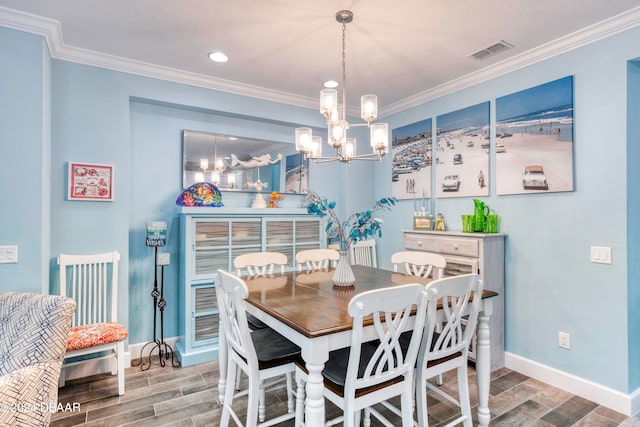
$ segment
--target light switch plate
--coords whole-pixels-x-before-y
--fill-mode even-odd
[[[592,246],[590,249],[590,259],[592,263],[596,263],[611,264],[612,262],[611,251],[611,247],[600,247]]]
[[[18,246],[0,246],[0,264],[5,263],[18,263]]]
[[[169,265],[170,263],[170,253],[166,253],[159,252],[157,255],[157,265]]]

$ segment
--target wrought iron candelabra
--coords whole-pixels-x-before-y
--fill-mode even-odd
[[[162,367],[166,366],[166,362],[171,356],[171,363],[173,367],[179,367],[179,361],[176,360],[174,351],[170,345],[165,342],[164,337],[164,311],[167,304],[164,298],[164,267],[169,264],[169,253],[162,253],[159,259],[158,246],[164,245],[166,238],[166,223],[151,222],[154,227],[147,223],[147,246],[154,246],[155,251],[154,256],[154,285],[151,295],[153,299],[153,340],[146,343],[142,348],[139,359],[132,362],[132,366],[136,366],[140,365],[143,371],[147,370],[151,367],[152,361],[152,357],[157,348],[159,362]],[[160,339],[157,338],[158,316],[158,310],[160,317]],[[160,280],[160,287],[158,287],[158,266],[161,271]],[[160,224],[160,232],[163,232],[162,236],[158,239],[158,223]],[[151,230],[157,235],[150,237]],[[149,351],[145,357],[145,351],[149,346]]]

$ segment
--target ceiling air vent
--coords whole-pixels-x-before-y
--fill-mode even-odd
[[[480,50],[470,55],[472,57],[475,59],[485,59],[492,56],[509,49],[515,47],[509,43],[504,41],[505,40],[500,40],[500,41],[490,46]]]

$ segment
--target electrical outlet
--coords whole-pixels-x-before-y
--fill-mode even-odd
[[[157,255],[157,265],[169,265],[170,263],[170,253],[163,252],[159,252]]]
[[[570,334],[566,332],[563,332],[559,331],[558,334],[558,343],[559,347],[567,349],[570,349]]]

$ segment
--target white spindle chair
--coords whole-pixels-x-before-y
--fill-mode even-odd
[[[324,396],[338,407],[343,409],[343,416],[330,421],[325,425],[330,425],[343,421],[345,427],[359,426],[360,413],[364,408],[366,419],[371,414],[384,421],[382,415],[370,406],[397,396],[401,396],[402,418],[402,426],[407,427],[412,425],[413,419],[412,412],[414,369],[422,335],[427,309],[427,293],[423,284],[407,284],[369,291],[358,294],[349,302],[348,311],[353,318],[353,326],[350,347],[331,352],[322,373],[325,379]],[[302,411],[301,401],[303,392],[302,384],[306,379],[306,372],[299,367],[296,371],[296,378],[298,382],[298,402],[296,414],[296,425],[301,425]],[[373,317],[375,341],[363,342],[364,318]],[[401,333],[407,329],[410,336],[407,352],[403,352],[399,344]],[[410,313],[415,306],[417,309],[414,317]],[[413,327],[408,326],[414,320]]]
[[[117,375],[119,396],[125,393],[124,360],[124,340],[129,336],[126,328],[117,321],[118,301],[118,268],[120,255],[117,251],[93,255],[79,255],[61,254],[58,258],[60,295],[74,299],[77,305],[67,346],[65,361],[70,358],[90,354],[108,352],[103,358],[116,358],[112,363],[112,373]],[[65,367],[87,362],[83,361],[64,364],[58,385],[64,386],[66,379]]]
[[[392,254],[391,261],[394,268],[394,272],[398,272],[399,266],[403,266],[404,273],[410,275],[426,278],[432,277],[434,279],[438,279],[444,277],[444,269],[446,266],[446,259],[441,255],[433,253],[416,251],[402,251]]]
[[[374,238],[351,243],[350,248],[350,261],[352,265],[360,265],[377,268],[376,242]]]
[[[340,257],[340,253],[338,251],[331,249],[310,249],[300,251],[295,255],[296,263],[298,267],[298,271],[302,271],[303,266],[305,266],[307,270],[317,270],[326,269],[331,266],[335,266]]]
[[[220,427],[229,426],[229,418],[232,417],[237,425],[243,426],[232,406],[234,397],[248,394],[245,427],[274,425],[294,417],[294,396],[291,377],[296,368],[293,361],[300,358],[300,348],[270,328],[253,331],[249,330],[245,309],[245,300],[249,295],[247,286],[241,278],[219,269],[216,291],[221,321],[224,331],[228,350],[227,381],[220,423]],[[264,421],[264,390],[268,385],[266,381],[283,375],[287,375],[288,413],[259,424],[257,420]],[[236,393],[234,385],[239,368],[248,376],[249,384],[246,390]]]

